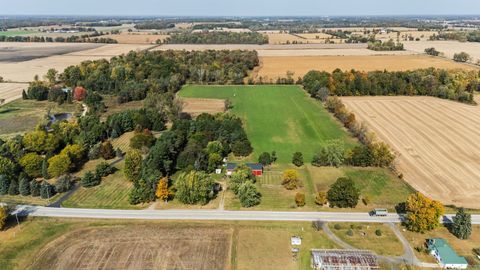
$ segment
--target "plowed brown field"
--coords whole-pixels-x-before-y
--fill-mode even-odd
[[[477,146],[480,139],[480,106],[473,106],[431,97],[346,97],[342,100],[348,108],[352,110],[361,121],[365,121],[378,137],[392,146],[399,154],[397,167],[409,184],[419,191],[446,204],[451,204],[471,208],[480,208],[480,150]]]
[[[195,116],[203,113],[216,114],[214,113],[224,112],[225,108],[225,101],[221,99],[214,99],[192,98],[182,98],[183,105],[183,112],[191,114]]]
[[[287,71],[291,71],[295,73],[295,78],[305,75],[309,70],[317,70],[331,72],[337,68],[344,70],[357,69],[355,70],[370,71],[379,70],[400,71],[431,67],[449,69],[479,69],[475,66],[458,63],[445,59],[423,55],[345,55],[343,56],[295,56],[261,57],[261,67],[258,72],[258,76],[274,80],[279,77],[285,77]],[[344,51],[348,54],[348,49]],[[409,52],[400,52],[404,54]]]
[[[140,226],[134,227],[119,227],[79,230],[63,236],[47,245],[34,260],[31,269],[47,269],[51,270],[58,269],[200,269],[209,270],[218,269],[229,269],[231,231],[222,229],[182,228],[171,229],[158,226]]]

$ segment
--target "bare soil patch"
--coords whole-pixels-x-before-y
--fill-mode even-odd
[[[474,208],[480,208],[480,168],[477,163],[480,158],[480,150],[474,146],[480,139],[480,107],[463,104],[431,97],[344,97],[343,100],[347,107],[352,110],[361,121],[365,121],[370,128],[377,134],[379,138],[390,144],[399,155],[397,162],[397,167],[409,184],[417,190],[445,204]]]
[[[225,111],[225,100],[219,99],[213,99],[193,98],[181,98],[184,105],[183,112],[189,113],[195,116],[202,113],[206,113],[213,114]]]
[[[419,42],[404,42],[404,47],[408,50],[420,53],[424,53],[424,49],[434,47],[438,51],[444,53],[445,57],[452,59],[455,53],[464,52],[468,53],[473,59],[474,64],[475,63],[480,60],[480,43],[476,42],[469,42],[447,41],[421,41]]]
[[[0,100],[4,98],[4,104],[8,103],[14,100],[22,97],[22,90],[26,89],[28,88],[28,84],[16,83],[0,83]]]
[[[102,36],[102,37],[115,39],[116,40],[121,44],[155,44],[157,40],[161,40],[162,41],[166,39],[169,35],[150,34],[146,33],[125,33],[125,32],[120,34],[106,35]]]
[[[262,66],[259,70],[258,75],[264,78],[275,80],[278,77],[285,77],[287,71],[291,71],[295,73],[295,77],[302,76],[311,70],[318,70],[331,72],[337,68],[344,70],[357,69],[355,70],[370,71],[379,70],[400,71],[431,67],[449,69],[460,69],[479,70],[475,66],[458,63],[445,59],[423,55],[352,55],[348,56],[312,56],[268,57],[261,57]]]
[[[140,225],[132,227],[122,226],[86,229],[78,230],[63,236],[48,244],[38,255],[31,268],[36,269],[145,269],[225,269],[229,268],[231,231],[226,229],[201,228],[167,228],[160,225],[145,226]]]

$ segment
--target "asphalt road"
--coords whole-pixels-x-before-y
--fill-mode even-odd
[[[327,222],[365,222],[388,223],[401,223],[402,217],[394,213],[389,214],[385,217],[374,217],[366,213],[338,212],[285,212],[263,211],[236,211],[214,210],[121,210],[99,209],[61,208],[22,205],[17,207],[16,213],[21,216],[54,217],[77,218],[114,219],[133,219],[156,220],[247,220],[270,221],[310,221],[319,220]],[[480,215],[472,215],[472,224],[480,224]],[[447,223],[451,222],[451,214],[443,217],[442,222]]]

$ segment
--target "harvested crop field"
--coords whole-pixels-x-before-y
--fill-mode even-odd
[[[480,208],[480,168],[477,163],[480,158],[480,150],[474,146],[480,139],[480,107],[431,97],[347,97],[342,98],[346,106],[356,114],[357,118],[363,121],[377,134],[379,138],[391,145],[398,154],[397,167],[409,184],[417,190],[445,204],[474,208]]]
[[[97,48],[103,45],[98,44],[76,43],[29,43],[7,42],[2,42],[0,45],[0,62],[15,62],[26,61],[38,58],[71,53],[86,50]]]
[[[140,225],[133,227],[120,226],[86,229],[81,229],[65,235],[50,243],[40,252],[32,265],[32,269],[142,269],[229,269],[231,231],[227,229],[218,229],[197,227],[193,228],[167,228],[160,225],[144,226]]]
[[[447,41],[422,41],[420,42],[404,42],[404,47],[408,50],[420,53],[424,53],[424,49],[434,47],[438,51],[444,54],[445,57],[452,59],[455,53],[464,52],[468,53],[473,59],[474,64],[475,63],[480,60],[480,43],[476,42],[469,42]]]
[[[76,65],[86,60],[110,59],[111,57],[127,53],[132,50],[144,50],[150,48],[152,45],[120,44],[111,44],[94,47],[83,47],[84,44],[73,44],[76,46],[80,46],[81,50],[68,53],[56,51],[52,54],[39,55],[35,58],[27,61],[11,62],[0,62],[0,74],[4,79],[5,81],[20,82],[27,82],[32,81],[35,75],[44,76],[49,68],[54,68],[61,72],[67,67],[72,65]],[[30,45],[37,50],[42,50],[38,43],[18,43],[20,48]],[[51,45],[42,43],[47,49]],[[21,50],[18,55],[22,55]],[[16,46],[12,49],[15,50]]]
[[[4,99],[4,104],[5,104],[14,100],[22,97],[22,90],[26,89],[28,88],[28,84],[16,83],[0,83],[0,100]]]
[[[224,112],[225,108],[225,101],[221,99],[214,99],[192,98],[182,98],[183,106],[183,112],[191,114],[195,116],[204,113],[214,114],[220,112]]]
[[[101,37],[107,38],[111,38],[117,40],[118,43],[123,44],[155,44],[157,40],[161,40],[162,41],[164,40],[169,36],[167,35],[150,34],[146,33],[122,33],[120,34],[106,35]]]
[[[360,56],[321,56],[277,57],[261,57],[261,67],[255,77],[263,76],[261,77],[275,80],[278,77],[285,77],[287,71],[294,71],[294,77],[302,76],[312,69],[331,72],[337,68],[344,70],[348,70],[353,69],[366,71],[383,70],[398,71],[432,67],[450,69],[458,69],[460,68],[472,70],[478,70],[478,68],[473,66],[455,62],[445,59],[423,55],[390,55]]]

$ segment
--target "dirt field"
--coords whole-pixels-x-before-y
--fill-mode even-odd
[[[150,45],[118,44],[110,44],[91,49],[87,49],[83,48],[83,44],[73,44],[82,47],[83,50],[60,55],[55,54],[51,56],[38,58],[26,61],[18,62],[0,62],[0,74],[4,79],[5,81],[20,82],[27,82],[32,81],[35,75],[43,76],[50,68],[54,68],[61,72],[68,66],[78,64],[86,60],[95,60],[104,58],[108,59],[114,56],[126,53],[132,50],[141,50],[150,48],[152,46]],[[39,48],[37,43],[15,43],[15,46],[24,47],[30,45],[35,48]],[[41,43],[48,47],[49,45]]]
[[[93,49],[99,47],[103,45],[97,44],[91,44],[59,43],[20,43],[2,42],[0,45],[0,62],[17,62],[30,60],[38,58],[71,53],[79,51]]]
[[[331,38],[331,36],[327,34],[322,33],[314,34],[304,34],[298,35],[298,36],[286,33],[267,33],[267,34],[269,38],[269,44],[290,44],[294,42],[301,43],[325,43],[326,38]],[[337,41],[334,43],[341,43],[341,39],[332,39],[332,41]],[[315,39],[318,35],[319,39]]]
[[[348,97],[342,99],[347,107],[352,110],[361,121],[365,121],[370,128],[377,134],[379,138],[390,144],[399,155],[397,167],[408,183],[416,189],[427,195],[444,203],[471,208],[480,208],[480,168],[477,163],[480,158],[480,150],[475,147],[480,138],[480,106],[473,106],[431,97]]]
[[[467,69],[479,69],[474,66],[458,63],[444,59],[431,57],[424,55],[378,55],[376,56],[327,56],[273,57],[261,57],[261,66],[258,70],[258,74],[255,74],[255,77],[262,76],[263,78],[274,79],[280,76],[286,76],[286,71],[291,71],[295,72],[294,77],[302,76],[313,69],[331,72],[337,68],[344,70],[348,70],[352,69],[368,71],[379,70],[384,70],[399,71],[413,69],[433,67],[439,68],[454,69],[462,68]]]
[[[182,102],[184,103],[183,112],[191,114],[195,116],[204,113],[214,114],[220,112],[224,112],[225,108],[225,101],[220,99],[212,99],[192,98],[182,98]]]
[[[63,236],[48,244],[40,253],[31,268],[36,269],[177,269],[229,269],[231,231],[225,229],[199,228],[168,228],[152,225],[153,226],[118,227],[78,230]]]
[[[0,99],[5,99],[4,104],[5,104],[14,100],[22,97],[22,90],[28,88],[28,84],[7,83],[0,83]]]
[[[125,33],[124,31],[124,33],[112,35],[106,35],[101,37],[116,39],[120,44],[155,44],[157,40],[162,40],[162,41],[168,37],[168,35],[158,35],[143,33]]]
[[[429,48],[433,47],[437,50],[443,53],[445,57],[452,59],[455,53],[463,52],[467,52],[473,59],[474,63],[480,60],[480,43],[476,42],[469,42],[447,41],[422,41],[420,42],[404,42],[404,47],[408,50],[420,53],[424,53],[425,48]]]

